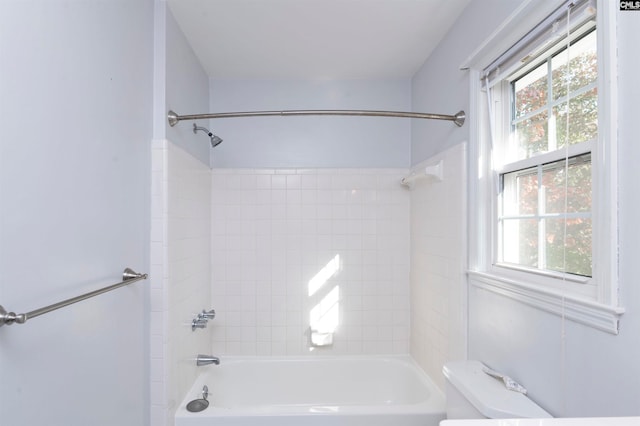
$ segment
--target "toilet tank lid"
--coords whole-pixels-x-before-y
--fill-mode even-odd
[[[506,389],[502,381],[490,376],[483,371],[484,365],[478,361],[468,360],[470,361],[459,361],[446,363],[443,368],[443,373],[447,380],[481,413],[488,418],[547,418],[552,416],[536,404],[524,394]]]

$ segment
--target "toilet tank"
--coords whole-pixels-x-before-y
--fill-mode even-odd
[[[502,381],[490,376],[483,371],[484,365],[478,361],[448,362],[443,368],[443,373],[446,379],[446,410],[448,419],[513,418],[548,418],[552,416],[536,404],[524,394],[507,389]]]

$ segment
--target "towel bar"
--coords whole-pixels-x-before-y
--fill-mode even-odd
[[[123,281],[85,294],[78,296],[41,308],[22,314],[17,314],[13,312],[7,312],[0,304],[0,327],[4,325],[10,325],[14,323],[24,324],[27,320],[38,316],[61,308],[116,289],[123,286],[148,278],[148,274],[141,274],[136,272],[129,268],[125,268],[123,275]]]

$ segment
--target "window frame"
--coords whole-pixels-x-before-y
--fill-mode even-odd
[[[504,129],[511,119],[509,108],[494,105],[504,100],[492,98],[493,114],[489,111],[486,91],[481,82],[481,71],[505,51],[499,50],[495,46],[505,46],[505,39],[513,44],[523,36],[522,28],[531,29],[553,10],[541,11],[533,4],[527,3],[513,14],[460,68],[469,70],[471,94],[470,159],[477,158],[477,162],[470,161],[469,204],[477,213],[469,216],[469,281],[470,285],[497,293],[535,307],[613,334],[618,334],[620,316],[624,313],[618,294],[617,259],[617,158],[616,123],[617,117],[615,7],[602,0],[598,0],[596,20],[598,59],[598,140],[590,146],[592,170],[592,244],[593,278],[585,280],[567,274],[539,273],[495,264],[497,252],[497,224],[498,210],[497,197],[500,172],[491,166],[491,130],[488,125],[490,117],[496,121],[494,129]],[[503,80],[501,90],[511,90]],[[554,2],[554,8],[559,7],[562,2]]]
[[[544,106],[517,119],[513,117],[514,112],[513,83],[538,68],[566,50],[565,40],[530,64],[508,76],[491,88],[494,102],[493,142],[495,151],[492,155],[498,164],[495,168],[495,187],[502,185],[502,176],[508,173],[530,168],[540,167],[546,164],[565,160],[565,155],[573,157],[592,152],[598,142],[592,140],[570,145],[567,149],[559,149],[516,160],[505,159],[508,149],[507,145],[513,136],[513,122],[538,113],[543,110],[550,110],[554,105],[562,103],[568,96],[545,101]],[[593,277],[581,277],[568,273],[555,272],[508,263],[500,260],[500,228],[498,224],[500,216],[500,197],[497,190],[491,200],[495,207],[491,225],[492,229],[491,237],[493,241],[491,271],[496,274],[505,274],[514,279],[529,280],[541,286],[546,286],[561,291],[567,289],[574,294],[595,299],[597,294],[597,286]],[[573,45],[596,29],[596,23],[587,23],[580,26],[581,30],[573,34],[570,41]],[[576,92],[597,88],[599,80],[584,87],[579,88]]]

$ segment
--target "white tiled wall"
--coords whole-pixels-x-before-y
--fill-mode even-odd
[[[153,141],[151,292],[151,425],[173,425],[173,413],[197,374],[194,358],[197,353],[220,355],[282,355],[410,353],[438,383],[443,360],[464,356],[462,272],[465,260],[464,171],[466,166],[464,144],[443,153],[445,177],[443,182],[418,181],[411,191],[399,184],[407,169],[221,169],[213,171],[168,141]],[[337,294],[338,321],[332,347],[312,348],[309,342],[310,315],[316,305],[326,309],[328,295]],[[202,308],[217,310],[217,316],[205,330],[190,331],[190,321]]]
[[[444,390],[442,367],[447,360],[466,359],[466,334],[465,325],[466,299],[465,281],[466,255],[466,144],[460,144],[415,166],[415,171],[443,160],[443,180],[439,182],[429,178],[416,180],[411,195],[411,355],[435,382]]]
[[[212,171],[212,304],[219,314],[211,326],[215,354],[262,355],[409,353],[409,192],[399,184],[407,169],[223,169]],[[338,303],[339,325],[335,332],[333,346],[311,349],[309,343],[310,312],[318,305],[328,312],[326,295],[339,293]]]
[[[151,244],[151,325],[150,345],[151,367],[151,424],[155,426],[172,425],[175,409],[191,386],[197,374],[195,358],[198,353],[207,353],[211,347],[210,334],[205,330],[191,331],[190,323],[194,316],[204,308],[209,308],[210,292],[210,240],[211,172],[209,168],[175,145],[165,140],[154,140],[152,148],[152,215]]]

